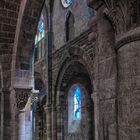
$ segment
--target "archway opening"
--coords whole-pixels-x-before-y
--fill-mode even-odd
[[[61,81],[60,92],[61,90],[60,104],[62,107],[62,120],[61,124],[62,128],[61,132],[63,137],[63,139],[67,140],[71,139],[78,140],[87,140],[85,139],[92,140],[94,137],[94,104],[91,98],[91,96],[93,89],[90,77],[84,65],[79,62],[75,61],[74,61],[67,67],[63,75],[63,77]]]

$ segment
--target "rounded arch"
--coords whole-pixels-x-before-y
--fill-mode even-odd
[[[15,80],[15,76],[16,69],[25,69],[27,70],[32,69],[32,63],[31,59],[33,59],[34,47],[33,49],[34,39],[35,35],[39,18],[41,12],[44,4],[45,0],[40,0],[39,2],[36,0],[23,0],[25,1],[21,1],[21,3],[18,18],[16,29],[16,33],[15,35],[13,51],[12,62],[12,67],[11,80],[11,84],[12,86]]]

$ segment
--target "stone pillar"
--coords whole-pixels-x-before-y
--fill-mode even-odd
[[[58,104],[57,107],[57,140],[63,140],[62,137],[63,139],[62,128],[62,106]]]
[[[3,89],[3,76],[1,62],[0,64],[0,139],[3,140],[3,129],[4,125],[3,127],[4,117],[4,97],[2,89]]]
[[[46,105],[44,108],[46,112],[46,140],[52,140],[52,127],[51,129],[52,125],[52,117],[51,112],[52,114],[52,109],[51,105]]]
[[[31,105],[32,115],[32,140],[36,140],[37,138],[36,139],[37,133],[36,135],[37,131],[36,127],[36,123],[37,119],[36,121],[37,106],[38,98],[39,90],[36,90],[32,89],[31,94],[31,101],[32,107]]]
[[[19,122],[18,117],[18,111],[16,101],[16,93],[14,89],[11,89],[10,99],[11,105],[11,123],[10,121],[11,128],[13,132],[11,136],[11,140],[18,140],[18,120]]]
[[[119,140],[132,140],[130,139],[136,140],[140,139],[140,90],[140,27],[138,27],[134,29],[124,34],[124,35],[117,43],[117,51],[118,57],[117,55],[118,65],[118,97],[119,121]]]
[[[57,115],[55,114],[57,114],[56,110],[56,106],[54,104],[52,107],[52,140],[56,140],[57,138]]]
[[[110,4],[110,1],[105,1],[103,2],[105,7],[104,13],[105,13],[112,25],[114,29],[115,37],[115,41],[114,48],[116,49],[117,55],[117,67],[118,71],[117,80],[117,88],[118,112],[118,138],[116,139],[123,140],[136,140],[140,139],[140,120],[139,122],[140,103],[139,98],[140,100],[140,62],[140,23],[140,7],[139,9],[140,1],[138,0],[124,0],[126,1],[120,0],[121,1],[112,0]]]
[[[95,140],[99,140],[99,98],[97,92],[94,92],[91,96],[92,99],[94,103],[94,118],[95,132],[94,131],[95,134]]]
[[[3,140],[17,140],[16,133],[16,125],[15,125],[17,121],[16,119],[14,107],[14,101],[12,101],[14,97],[14,93],[13,90],[11,94],[11,91],[9,89],[5,88],[3,88],[4,102],[4,111],[3,126]]]
[[[15,104],[15,106],[17,110],[16,115],[16,120],[15,118],[16,124],[16,132],[17,140],[31,140],[32,138],[32,115],[31,108],[32,96],[30,96],[34,93],[31,93],[31,89],[21,89],[15,88],[14,92],[16,100],[15,101],[16,106]]]
[[[4,125],[3,127],[4,117],[4,96],[2,91],[0,88],[0,139],[3,140],[3,129]]]
[[[89,0],[90,7],[94,7],[94,8],[97,12],[96,17],[97,18],[92,21],[91,21],[90,25],[92,29],[95,34],[92,35],[93,39],[95,38],[96,45],[95,46],[95,61],[94,59],[95,66],[93,72],[94,70],[94,79],[93,83],[94,87],[94,91],[96,91],[97,97],[94,98],[98,100],[95,103],[95,116],[97,115],[98,119],[95,117],[95,124],[96,130],[95,135],[97,139],[102,140],[117,140],[117,136],[116,121],[117,123],[116,116],[116,99],[117,95],[116,91],[117,81],[117,75],[116,58],[116,54],[114,46],[115,42],[115,34],[112,25],[104,13],[105,9],[105,7],[102,0]],[[96,26],[97,23],[97,26],[94,30],[94,21]],[[93,95],[94,97],[94,92]]]

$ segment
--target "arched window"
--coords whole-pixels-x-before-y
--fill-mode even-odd
[[[63,6],[63,7],[67,8],[68,7],[72,4],[73,0],[61,0],[61,2]]]
[[[80,120],[81,116],[81,96],[80,92],[81,92],[79,87],[76,87],[74,91],[74,95],[73,99],[74,103],[73,102],[74,106],[73,108],[74,114],[74,120]]]
[[[66,42],[73,39],[74,37],[74,17],[72,13],[70,11],[67,16],[66,23]]]
[[[42,58],[43,57],[45,53],[44,44],[45,30],[44,22],[44,18],[43,14],[41,14],[38,24],[37,31],[35,39],[35,62]]]
[[[66,0],[64,1],[68,4],[71,4],[72,2],[72,0]]]
[[[79,85],[76,85],[72,86],[69,92],[68,99],[68,131],[69,133],[73,133],[78,132],[80,127],[81,113],[81,89]]]

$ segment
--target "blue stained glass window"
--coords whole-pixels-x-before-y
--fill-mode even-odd
[[[76,87],[74,93],[74,120],[79,120],[81,117],[81,92],[79,87]]]
[[[36,43],[40,42],[40,40],[44,38],[45,34],[44,20],[43,14],[41,14],[38,24],[38,26],[37,30],[38,28],[35,39],[35,44],[38,44]]]
[[[68,4],[71,4],[73,0],[66,0],[64,1]]]
[[[44,28],[43,15],[41,15],[38,25],[39,32],[42,33],[44,29]]]

